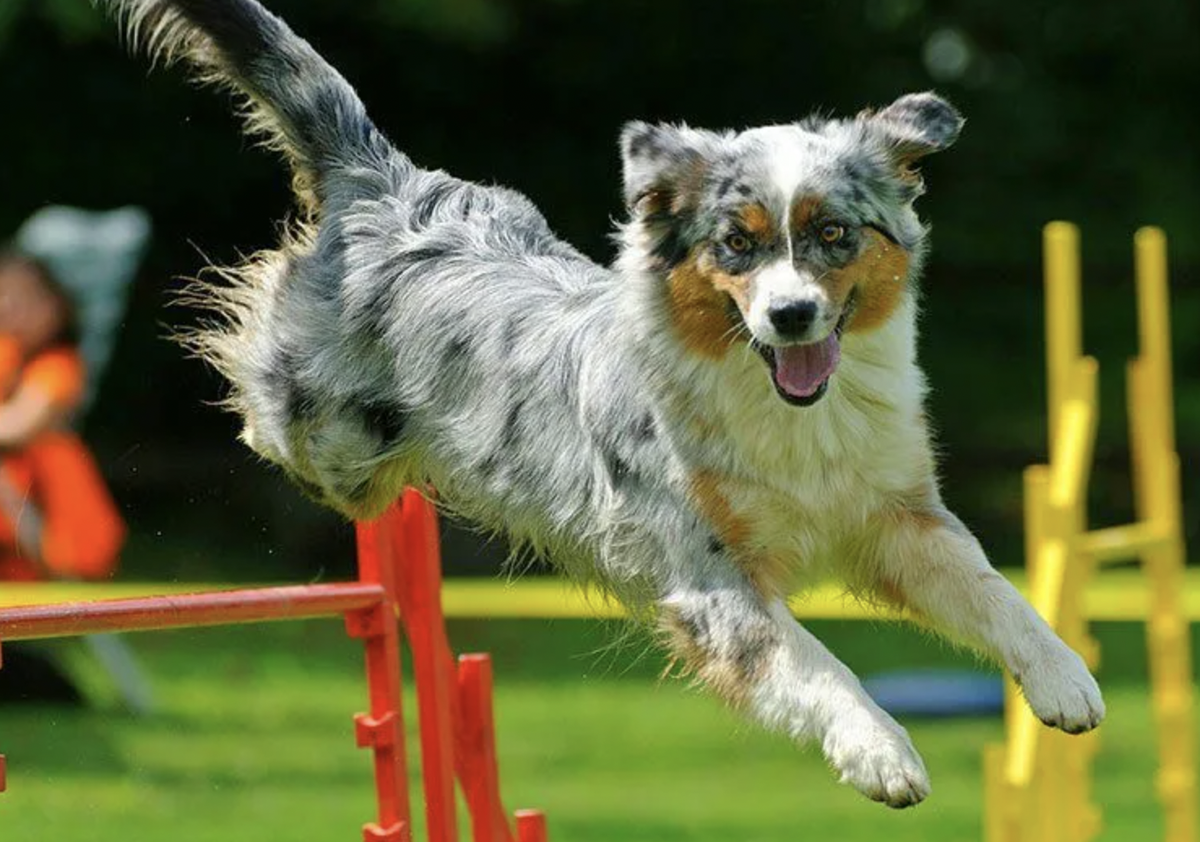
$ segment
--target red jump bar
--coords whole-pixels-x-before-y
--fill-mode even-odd
[[[118,631],[131,631],[316,618],[341,615],[385,603],[386,594],[382,584],[349,582],[341,584],[293,586],[87,602],[75,602],[50,605],[0,608],[0,641],[49,638]]]

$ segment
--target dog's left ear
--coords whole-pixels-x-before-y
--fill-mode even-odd
[[[931,92],[904,95],[882,110],[875,112],[865,112],[859,116],[882,139],[888,153],[899,167],[906,168],[929,154],[943,150],[952,145],[958,137],[965,121],[959,112],[946,100]]]

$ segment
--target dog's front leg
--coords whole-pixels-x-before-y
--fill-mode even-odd
[[[1081,657],[1064,643],[1011,584],[992,567],[978,541],[960,521],[933,498],[931,505],[898,505],[879,514],[869,535],[871,544],[861,554],[858,574],[884,598],[908,607],[943,630],[1001,660],[1021,686],[1032,711],[1046,724],[1076,734],[1095,728],[1104,719],[1105,709],[1100,690]]]
[[[854,674],[793,619],[782,601],[765,602],[747,581],[732,574],[721,581],[695,581],[673,588],[659,603],[660,622],[669,633],[672,651],[701,679],[735,707],[746,711],[768,728],[782,730],[798,741],[819,740],[826,757],[842,778],[871,799],[901,808],[923,801],[930,789],[927,773],[905,730],[869,698]]]

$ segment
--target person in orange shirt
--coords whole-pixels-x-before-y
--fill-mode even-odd
[[[46,578],[97,579],[112,575],[125,534],[125,525],[87,448],[68,425],[83,396],[86,369],[76,347],[78,335],[73,302],[43,264],[18,252],[0,253],[0,580],[32,580]]]

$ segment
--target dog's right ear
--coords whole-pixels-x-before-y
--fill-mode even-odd
[[[680,210],[688,195],[696,192],[702,182],[705,169],[705,139],[703,133],[681,126],[633,121],[625,125],[620,140],[624,179],[624,196],[627,207],[641,215]]]

